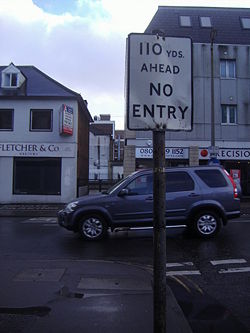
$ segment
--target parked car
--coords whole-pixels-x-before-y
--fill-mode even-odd
[[[184,224],[202,238],[208,238],[217,234],[223,225],[226,225],[229,219],[235,218],[240,216],[240,201],[237,191],[237,187],[231,176],[221,167],[217,166],[199,166],[195,167],[173,168],[166,168],[166,225],[182,225]],[[132,227],[136,228],[141,227],[152,226],[153,222],[153,175],[152,170],[142,170],[133,173],[113,186],[105,193],[80,197],[66,205],[64,209],[58,212],[58,219],[59,225],[67,229],[80,233],[84,239],[91,240],[96,240],[104,238],[107,234],[108,228],[112,231],[117,228],[126,227]]]

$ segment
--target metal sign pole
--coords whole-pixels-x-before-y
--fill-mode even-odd
[[[166,37],[160,31],[154,35],[148,34],[129,34],[127,47],[126,78],[127,83],[126,94],[127,126],[129,130],[153,130],[154,184],[154,297],[154,333],[166,333],[166,241],[165,208],[165,131],[170,130],[192,130],[192,40],[188,38]]]
[[[166,233],[165,210],[165,197],[166,189],[165,182],[166,184],[165,173],[165,131],[155,130],[153,132],[153,144],[154,182],[153,191],[154,189],[154,267],[154,333],[166,333]]]

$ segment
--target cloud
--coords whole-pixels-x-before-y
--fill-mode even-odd
[[[97,115],[101,113],[110,113],[117,122],[117,127],[122,129],[124,121],[124,92],[125,54],[126,36],[132,32],[143,32],[151,20],[157,9],[157,5],[168,5],[170,1],[160,0],[41,0],[0,0],[1,57],[1,65],[7,65],[12,62],[17,65],[34,65],[54,79],[75,91],[82,94],[83,98],[88,100],[89,109],[92,115]],[[200,0],[176,0],[175,5],[199,5]],[[217,6],[221,4],[228,6],[232,5],[231,0],[225,0],[220,2],[216,0]],[[249,7],[248,0],[243,0],[236,5]],[[209,6],[215,5],[215,0],[211,0]]]
[[[3,65],[7,65],[12,62],[17,65],[34,65],[59,82],[81,94],[89,103],[89,109],[92,115],[97,115],[101,113],[113,113],[119,120],[120,124],[116,126],[121,128],[123,124],[124,104],[123,92],[125,64],[125,49],[126,37],[121,35],[120,31],[101,31],[96,28],[104,24],[107,28],[107,17],[95,19],[93,13],[86,17],[65,13],[61,15],[57,15],[46,12],[35,5],[29,0],[18,1],[12,0],[0,5],[0,28],[4,33],[1,39],[1,60]]]

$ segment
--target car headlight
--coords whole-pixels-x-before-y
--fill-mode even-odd
[[[67,212],[71,212],[74,211],[74,210],[76,207],[78,203],[78,201],[73,201],[75,202],[71,202],[67,205],[65,209]]]

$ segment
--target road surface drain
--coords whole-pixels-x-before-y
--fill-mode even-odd
[[[42,317],[42,316],[46,316],[51,310],[51,308],[44,306],[37,306],[33,307],[29,307],[15,308],[1,307],[0,309],[0,313],[3,314],[12,314],[29,315],[34,315]]]

